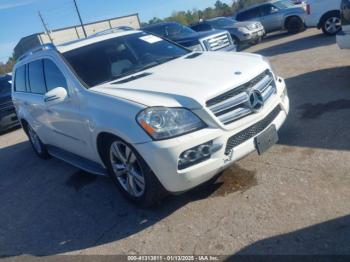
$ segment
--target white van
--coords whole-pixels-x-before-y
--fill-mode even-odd
[[[322,29],[323,33],[330,36],[335,35],[341,30],[340,8],[341,0],[306,0],[306,10],[307,14],[305,18],[305,22],[307,27],[317,27],[318,29]]]

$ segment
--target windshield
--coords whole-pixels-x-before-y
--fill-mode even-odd
[[[102,41],[63,53],[63,55],[79,77],[89,87],[91,87],[120,78],[166,62],[189,53],[190,51],[156,36],[148,34],[142,32],[114,38]]]
[[[173,39],[180,37],[185,37],[191,35],[196,32],[190,28],[179,24],[167,24],[165,28],[165,33],[168,38]]]
[[[234,25],[235,23],[236,22],[232,19],[226,18],[219,18],[221,19],[214,20],[210,22],[212,24],[216,26],[223,27],[229,27]]]
[[[295,6],[290,2],[292,1],[286,0],[282,1],[280,1],[273,3],[274,6],[280,9],[284,9],[289,8]]]

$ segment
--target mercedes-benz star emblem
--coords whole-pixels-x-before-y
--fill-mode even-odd
[[[261,93],[257,90],[252,90],[249,94],[249,101],[251,109],[255,111],[259,111],[264,105],[263,97],[262,97]]]

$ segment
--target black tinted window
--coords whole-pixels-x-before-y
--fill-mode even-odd
[[[207,31],[212,29],[212,27],[210,25],[206,24],[202,23],[204,24],[200,24],[193,26],[192,25],[192,29],[196,31]]]
[[[11,91],[11,84],[8,82],[12,79],[9,77],[4,77],[0,79],[0,94],[10,93]]]
[[[245,11],[242,12],[238,14],[236,18],[240,21],[249,20],[260,16],[259,8],[255,8]]]
[[[166,35],[165,28],[165,27],[158,26],[158,27],[145,28],[145,31],[147,31],[151,33],[153,33],[160,36],[164,36]]]
[[[42,60],[38,60],[33,62],[32,62],[28,65],[29,67],[28,71],[29,75],[29,79],[30,87],[31,92],[37,94],[42,94],[46,93],[46,88],[44,79],[43,68],[43,64]]]
[[[21,92],[25,92],[26,90],[26,83],[25,78],[26,80],[26,75],[25,71],[26,67],[25,66],[21,66],[16,70],[15,77],[15,90]]]
[[[189,51],[172,43],[155,36],[144,33],[136,33],[125,36],[109,39],[85,46],[63,53],[63,55],[67,60],[81,79],[90,87],[100,84],[104,82],[108,82],[158,65],[187,54]]]
[[[278,11],[278,9],[274,6],[270,4],[266,4],[266,5],[261,6],[261,14],[262,16],[266,16]]]
[[[55,63],[48,59],[44,59],[44,67],[45,77],[46,81],[47,91],[49,91],[55,88],[60,87],[67,89],[67,83],[65,78],[61,71],[58,68]]]

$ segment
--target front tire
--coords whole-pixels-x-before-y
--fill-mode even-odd
[[[336,13],[332,13],[332,14],[327,15],[322,24],[322,30],[325,35],[332,36],[336,35],[341,29],[341,22],[340,15]]]
[[[289,34],[296,34],[302,31],[304,27],[302,20],[298,17],[291,17],[287,22],[287,23],[286,27]]]
[[[110,176],[123,195],[137,205],[144,207],[149,207],[154,205],[161,200],[164,195],[165,191],[159,181],[143,159],[133,147],[127,143],[115,137],[110,137],[104,147],[104,153],[107,166]]]
[[[30,142],[34,151],[40,158],[45,159],[49,158],[49,155],[46,147],[42,142],[39,137],[34,130],[30,125],[27,125],[25,129],[26,132],[28,136]]]

